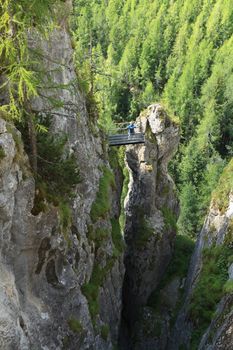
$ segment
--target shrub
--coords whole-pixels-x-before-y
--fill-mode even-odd
[[[97,285],[93,283],[90,281],[90,282],[83,285],[81,289],[82,289],[82,292],[85,296],[87,298],[89,309],[90,314],[93,321],[94,321],[95,317],[98,315],[99,311],[98,294],[99,296],[99,285]]]
[[[161,210],[162,210],[163,215],[166,228],[168,228],[172,229],[176,231],[177,230],[177,226],[176,224],[177,220],[175,215],[170,208],[164,206]]]
[[[81,180],[78,166],[74,154],[68,155],[65,149],[65,147],[67,140],[67,135],[49,135],[44,133],[42,134],[38,134],[37,146],[38,148],[38,177],[37,181],[42,182],[46,184],[47,199],[51,201],[55,200],[56,202],[56,197],[68,199],[72,197],[74,188]]]
[[[101,326],[101,337],[106,341],[107,341],[109,333],[109,326],[105,324],[106,325]]]
[[[73,317],[71,317],[68,321],[69,328],[74,332],[77,333],[81,333],[83,331],[83,327],[80,321],[76,319]]]
[[[94,237],[95,245],[96,249],[97,249],[102,245],[103,241],[105,241],[110,235],[110,234],[109,230],[102,228],[97,228],[95,231],[95,239]]]
[[[95,321],[95,319],[99,312],[99,300],[98,302],[99,294],[99,289],[103,284],[106,277],[108,273],[112,268],[115,260],[114,258],[110,258],[106,263],[105,267],[102,267],[95,262],[90,280],[90,281],[82,286],[82,293],[84,294],[87,299],[89,307],[89,309],[93,324]]]
[[[219,181],[217,188],[213,193],[212,195],[213,201],[218,208],[222,211],[224,211],[227,209],[229,202],[229,195],[232,190],[233,186],[233,158],[224,169]]]

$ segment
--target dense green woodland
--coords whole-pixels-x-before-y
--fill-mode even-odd
[[[231,159],[233,152],[233,7],[233,0],[76,0],[72,26],[75,44],[75,60],[80,81],[89,98],[96,101],[99,111],[101,125],[106,128],[111,128],[112,120],[117,122],[136,118],[141,111],[153,102],[159,102],[163,104],[170,116],[180,124],[181,132],[181,142],[177,156],[169,166],[178,187],[181,203],[181,214],[178,224],[180,232],[195,236],[200,228],[211,198],[211,192],[216,188],[221,173]],[[228,180],[228,191],[232,184],[232,175]]]
[[[51,81],[53,89],[70,89],[69,84],[60,85],[55,83],[43,63],[43,51],[28,46],[28,38],[38,32],[41,39],[47,40],[55,28],[61,26],[70,32],[74,53],[74,61],[78,79],[69,83],[77,85],[85,96],[89,117],[88,126],[95,136],[98,130],[107,132],[115,127],[115,123],[134,119],[149,105],[155,102],[161,103],[171,118],[180,125],[181,139],[178,152],[169,165],[171,173],[176,183],[181,205],[181,211],[178,223],[178,232],[173,257],[159,285],[147,302],[160,316],[164,313],[162,295],[163,287],[178,276],[181,281],[186,277],[190,258],[194,245],[193,240],[200,230],[211,200],[223,213],[228,205],[229,195],[233,188],[233,0],[74,0],[71,10],[71,1],[57,0],[0,0],[0,117],[14,122],[21,132],[26,150],[31,162],[30,170],[25,166],[21,139],[11,123],[7,123],[8,130],[13,136],[17,150],[16,158],[26,175],[33,172],[36,182],[36,193],[32,214],[36,215],[46,210],[51,202],[59,209],[61,229],[69,247],[70,242],[68,232],[72,223],[72,213],[69,205],[76,185],[82,180],[75,156],[66,151],[67,135],[48,134],[52,121],[48,112],[44,117],[31,108],[31,99],[39,95],[52,110],[64,107],[63,102],[50,96],[42,96]],[[195,326],[191,336],[191,349],[197,349],[202,335],[210,324],[219,301],[225,293],[232,293],[232,280],[228,280],[228,269],[232,259],[232,219],[224,244],[203,250],[203,266],[199,275],[199,280],[193,292],[189,314]],[[104,268],[95,263],[90,281],[82,285],[82,293],[87,297],[92,322],[99,313],[98,293],[116,258],[124,251],[121,234],[125,219],[125,214],[122,208],[120,219],[121,230],[117,219],[111,219],[112,235],[115,251]],[[103,167],[98,192],[90,213],[93,224],[109,212],[111,205],[108,191],[116,186],[113,175],[108,167]],[[109,155],[111,167],[121,167],[125,178],[121,198],[122,205],[128,190],[129,174],[124,164],[124,150],[120,147],[117,157]],[[95,230],[91,224],[87,233],[89,242],[93,241],[97,250],[109,234],[108,230],[99,228]],[[143,247],[151,233],[142,217],[142,223],[138,230],[140,234],[135,243]],[[165,223],[176,227],[173,213],[164,209],[163,214]],[[183,288],[180,288],[179,297],[173,316],[174,321],[183,299]],[[71,317],[69,325],[73,331],[80,332],[80,323]],[[109,330],[104,324],[101,331],[102,338],[107,338]],[[4,149],[0,146],[0,160],[6,156]],[[98,123],[99,129],[94,126]]]
[[[100,127],[107,130],[113,126],[113,121],[119,122],[136,118],[143,109],[153,102],[162,103],[170,116],[181,126],[181,141],[178,153],[170,165],[170,170],[177,185],[181,202],[181,213],[178,225],[181,232],[195,237],[200,228],[211,198],[211,193],[216,187],[224,168],[229,164],[227,169],[232,169],[233,136],[233,0],[74,0],[73,15],[69,24],[75,50],[75,61],[79,85],[86,95],[90,116],[95,123],[97,114]],[[1,74],[8,78],[0,87],[8,90],[9,103],[0,107],[1,117],[19,119],[23,126],[28,125],[29,132],[36,128],[38,132],[46,132],[46,126],[30,109],[30,98],[39,94],[43,79],[47,75],[45,67],[37,68],[41,57],[39,53],[28,49],[27,42],[28,29],[35,28],[46,38],[56,25],[63,21],[68,11],[66,2],[59,0],[39,0],[29,3],[25,0],[0,0],[0,52]],[[227,195],[232,185],[232,176],[228,175],[227,181],[222,180]],[[37,170],[36,153],[32,160],[33,170]],[[59,101],[50,101],[57,107],[62,106]],[[32,139],[28,142],[32,145],[37,141]],[[233,174],[229,170],[223,173]],[[74,184],[79,180],[75,179]]]

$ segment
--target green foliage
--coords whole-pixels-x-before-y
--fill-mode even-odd
[[[117,150],[113,147],[111,147],[108,153],[109,157],[109,161],[110,165],[113,170],[117,170],[119,167],[118,154]]]
[[[97,285],[91,282],[87,283],[82,286],[82,292],[85,296],[87,298],[89,309],[90,314],[93,321],[94,321],[99,312],[99,304],[98,300],[99,290],[99,285]]]
[[[109,239],[110,234],[109,230],[102,228],[96,228],[95,233],[95,239],[94,237],[95,245],[95,246],[97,250],[108,237]]]
[[[83,327],[80,321],[73,317],[71,317],[68,321],[69,328],[75,333],[76,333],[80,334],[83,330]]]
[[[203,262],[201,271],[191,299],[190,310],[189,310],[191,319],[194,325],[194,329],[191,340],[191,348],[196,349],[201,336],[209,324],[214,314],[217,305],[224,293],[225,283],[228,278],[228,270],[230,258],[232,257],[232,249],[223,245],[204,249],[203,254]]]
[[[182,189],[180,196],[180,198],[182,209],[178,222],[178,224],[179,232],[185,235],[190,235],[191,237],[195,237],[196,230],[198,222],[198,218],[197,214],[198,208],[197,196],[195,188],[192,184],[191,181],[190,183],[186,183]]]
[[[109,327],[108,325],[105,325],[101,326],[101,337],[106,341],[107,341],[109,333]]]
[[[231,280],[233,279],[229,280],[224,284],[223,288],[224,292],[230,294],[228,293],[233,293],[233,280]]]
[[[163,283],[167,283],[170,280],[175,276],[178,276],[182,278],[186,276],[188,271],[189,262],[194,249],[194,245],[195,245],[194,241],[188,236],[181,235],[177,235],[176,238],[175,242],[174,251],[171,261],[168,266],[166,273],[163,279]]]
[[[39,77],[36,70],[32,69],[32,60],[35,64],[35,58],[30,57],[30,52],[28,48],[28,33],[32,28],[36,28],[40,33],[45,35],[51,29],[53,4],[60,1],[52,0],[41,0],[32,2],[28,6],[28,2],[24,0],[15,1],[9,0],[1,0],[0,13],[0,30],[1,34],[0,41],[0,57],[2,72],[6,79],[0,89],[8,89],[9,100],[8,104],[2,105],[0,110],[8,113],[13,118],[18,118],[22,116],[21,112],[24,103],[30,98],[38,94],[37,88],[39,84]]]
[[[37,139],[38,163],[38,171],[36,179],[36,192],[34,206],[31,212],[35,215],[42,211],[46,211],[47,206],[47,202],[53,203],[55,206],[59,206],[60,208],[62,227],[67,228],[68,212],[69,211],[67,205],[68,201],[73,197],[75,187],[81,180],[78,167],[77,162],[73,154],[70,155],[66,153],[65,149],[67,138],[65,135],[48,135],[48,133],[39,133]]]
[[[90,215],[93,222],[95,222],[99,219],[101,218],[105,218],[111,207],[110,198],[110,192],[111,188],[115,188],[115,181],[114,176],[110,169],[104,166],[102,169],[103,175],[100,179],[99,184],[99,189],[97,193],[95,201],[93,202]]]
[[[177,156],[170,166],[173,171],[181,198],[181,217],[178,225],[181,232],[195,236],[200,229],[211,198],[211,193],[216,186],[223,168],[232,156],[233,142],[232,124],[233,90],[233,62],[232,58],[233,52],[233,7],[229,1],[214,0],[170,1],[155,0],[121,1],[90,0],[85,2],[75,1],[75,18],[73,22],[76,44],[76,61],[80,71],[87,84],[87,91],[93,90],[98,105],[101,125],[111,125],[111,120],[124,121],[135,118],[140,110],[156,101],[161,101],[172,117],[179,118],[181,131],[181,146]],[[123,228],[124,222],[123,215],[121,220]]]
[[[163,307],[163,303],[161,301],[160,295],[160,291],[175,278],[178,277],[181,279],[186,277],[188,270],[189,262],[194,249],[195,242],[188,236],[181,235],[177,235],[176,237],[173,255],[165,273],[159,285],[156,289],[151,295],[147,304],[157,310],[161,307]],[[182,299],[182,295],[180,295],[180,299]]]
[[[225,211],[227,209],[229,202],[229,195],[233,188],[233,158],[229,163],[224,169],[219,181],[218,185],[212,196],[214,203],[221,211]]]
[[[69,239],[68,232],[71,226],[72,222],[72,215],[71,210],[68,204],[64,202],[60,202],[59,205],[59,212],[60,224],[61,230],[68,244],[69,247],[71,243],[71,240]]]
[[[119,222],[119,220],[115,219],[115,218],[111,220],[112,230],[112,237],[113,243],[115,247],[119,253],[123,253],[124,249],[124,243]]]
[[[72,197],[74,188],[81,180],[79,173],[79,169],[74,154],[68,155],[65,149],[67,138],[65,135],[52,135],[45,133],[39,133],[37,138],[38,158],[38,179],[43,182],[47,184],[47,190],[49,197],[61,197],[67,199]]]
[[[114,258],[110,258],[104,267],[101,266],[96,263],[95,262],[90,280],[90,281],[82,286],[82,293],[84,294],[87,299],[90,313],[93,323],[95,323],[95,319],[99,312],[99,288],[102,286],[107,275],[112,268],[114,263]]]
[[[177,229],[176,223],[177,221],[176,216],[171,209],[167,207],[164,207],[160,210],[162,210],[163,215],[166,228],[169,228],[174,230],[175,232]]]

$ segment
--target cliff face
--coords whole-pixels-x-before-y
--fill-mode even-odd
[[[169,262],[172,253],[175,235],[175,225],[178,212],[178,202],[174,190],[174,184],[167,171],[167,164],[177,147],[179,140],[179,133],[178,128],[168,117],[160,105],[152,105],[141,116],[141,126],[146,135],[146,145],[128,146],[126,150],[126,163],[130,173],[129,191],[125,202],[126,216],[125,237],[127,245],[125,259],[126,271],[123,290],[124,305],[123,320],[127,325],[132,343],[126,345],[126,348],[143,349],[159,346],[159,337],[149,334],[149,328],[145,331],[143,316],[148,316],[148,324],[156,321],[151,319],[150,312],[146,306],[150,294],[157,286]]]
[[[233,207],[232,188],[227,195],[220,191],[222,198],[226,196],[227,205],[223,208],[216,203],[216,199],[212,200],[209,212],[199,236],[194,253],[191,260],[189,271],[186,281],[186,287],[185,300],[177,319],[167,349],[178,349],[182,346],[188,349],[196,348],[200,350],[208,349],[210,350],[225,349],[229,350],[232,349],[233,339],[233,306],[232,283],[233,278],[232,274],[233,244],[233,228],[232,224],[233,216]],[[219,185],[223,187],[227,184],[226,179]]]
[[[20,134],[12,125],[2,120],[0,126],[1,163],[0,178],[0,239],[1,255],[0,270],[1,278],[0,301],[1,308],[0,319],[0,349],[96,349],[110,349],[117,340],[121,309],[121,289],[124,271],[121,244],[117,223],[120,210],[119,194],[122,180],[119,174],[116,180],[110,169],[100,137],[96,136],[98,131],[88,115],[84,99],[77,87],[75,70],[72,61],[73,52],[69,37],[65,30],[56,30],[47,42],[42,42],[33,35],[31,47],[39,47],[42,60],[42,67],[47,72],[44,77],[44,87],[40,89],[40,95],[31,102],[32,111],[43,116],[49,115],[51,122],[50,133],[64,132],[68,138],[66,146],[67,152],[74,155],[80,170],[81,182],[77,185],[70,203],[71,218],[65,229],[62,224],[62,214],[55,205],[46,203],[46,210],[32,214],[35,196],[35,180],[31,174],[28,159],[24,152]],[[101,185],[105,181],[109,204],[104,212],[99,212],[96,208],[103,195]],[[59,106],[51,106],[51,99],[61,102]]]

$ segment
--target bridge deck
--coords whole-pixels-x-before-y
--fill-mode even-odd
[[[129,136],[126,134],[122,134],[110,135],[108,139],[109,141],[109,145],[112,146],[116,146],[134,144],[138,144],[145,143],[145,137],[143,133],[136,133],[133,135]]]

